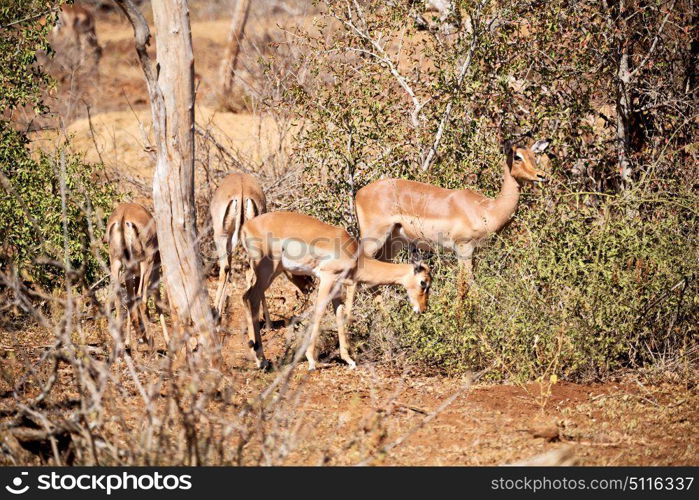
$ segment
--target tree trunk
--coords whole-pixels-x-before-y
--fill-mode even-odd
[[[617,75],[617,87],[616,116],[617,120],[616,132],[618,164],[619,173],[624,187],[628,187],[631,182],[632,169],[628,155],[630,150],[630,115],[631,111],[629,91],[628,86],[630,82],[629,55],[624,46],[619,59]]]
[[[690,93],[691,98],[695,100],[699,99],[699,20],[699,6],[694,2],[692,2],[692,21],[691,26],[693,26],[691,33],[690,53],[688,62],[687,73],[687,82],[686,87]]]
[[[194,68],[188,6],[186,0],[159,0],[152,3],[157,45],[157,66],[154,66],[146,50],[150,35],[145,19],[131,0],[115,0],[125,13],[134,27],[137,52],[146,78],[151,103],[154,135],[156,146],[156,168],[154,176],[153,195],[157,233],[164,276],[176,335],[191,331],[199,343],[206,347],[217,347],[213,335],[213,318],[209,302],[197,244],[194,190]]]
[[[631,115],[630,86],[632,78],[630,64],[630,40],[625,18],[626,14],[625,2],[621,0],[619,5],[617,29],[620,37],[616,79],[617,86],[616,113],[616,144],[618,163],[618,169],[622,182],[622,188],[625,189],[629,187],[632,181],[632,169],[629,157],[631,138]]]
[[[220,68],[220,89],[222,97],[228,96],[232,90],[240,47],[249,12],[250,0],[237,0],[232,19],[229,33],[226,45],[226,50],[223,57]]]

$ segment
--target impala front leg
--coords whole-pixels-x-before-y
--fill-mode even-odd
[[[344,307],[345,313],[345,321],[347,326],[351,325],[352,319],[352,312],[357,286],[358,286],[356,282],[348,282],[346,289],[346,298]]]
[[[461,257],[458,262],[459,266],[460,273],[470,287],[475,282],[473,274],[473,258],[471,257],[461,259]]]
[[[465,288],[464,290],[473,286],[474,282],[473,271],[473,254],[475,249],[475,245],[472,241],[465,243],[460,243],[456,245],[456,249],[459,267],[459,288]]]
[[[261,301],[263,317],[265,325],[265,328],[269,330],[272,329],[273,324],[272,323],[269,312],[268,307],[267,301],[265,296],[263,296]]]
[[[263,351],[259,326],[257,319],[259,312],[260,301],[258,288],[254,285],[243,294],[243,299],[244,309],[246,313],[246,317],[248,341],[248,346],[255,361],[258,368],[264,368],[266,362]]]
[[[463,243],[457,244],[455,248],[458,260],[457,292],[459,300],[463,300],[474,285],[473,270],[473,253],[476,245],[471,241]]]

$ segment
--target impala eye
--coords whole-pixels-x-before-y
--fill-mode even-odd
[[[524,160],[523,156],[519,153],[515,153],[515,158],[519,161],[524,161]]]
[[[420,286],[422,290],[426,290],[429,289],[429,283],[421,279]]]

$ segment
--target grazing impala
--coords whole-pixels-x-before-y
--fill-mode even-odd
[[[95,26],[96,26],[94,14],[87,8],[81,5],[74,4],[61,6],[56,24],[53,29],[54,34],[66,40],[69,40],[79,52],[80,64],[84,63],[87,55],[92,56],[94,67],[98,64],[101,57],[102,49],[99,44],[97,39]]]
[[[419,248],[439,246],[454,250],[469,282],[472,280],[472,254],[477,245],[489,235],[498,231],[508,222],[516,210],[522,185],[527,182],[543,182],[547,179],[537,168],[535,154],[543,152],[548,145],[548,141],[536,141],[530,148],[509,145],[505,146],[506,159],[503,166],[503,181],[499,195],[493,199],[471,190],[450,190],[418,182],[400,179],[383,179],[370,184],[359,190],[356,196],[356,209],[363,249],[366,255],[372,257],[385,247],[389,250],[383,257],[391,260],[391,240],[408,241]]]
[[[149,212],[139,204],[131,203],[120,203],[107,221],[105,239],[109,246],[110,269],[117,323],[120,323],[121,308],[120,293],[120,271],[122,271],[127,295],[127,305],[129,321],[146,337],[143,318],[148,315],[147,306],[148,295],[153,295],[156,308],[160,314],[159,282],[160,278],[160,258],[157,241],[155,221]],[[131,345],[131,328],[127,326],[126,347]],[[146,338],[151,349],[153,345],[153,337]]]
[[[243,303],[246,313],[249,345],[259,368],[266,368],[269,364],[264,357],[258,322],[254,320],[259,313],[259,306],[266,290],[280,273],[286,272],[291,278],[313,276],[319,278],[318,292],[311,327],[311,334],[306,356],[311,370],[316,367],[315,344],[320,331],[320,321],[327,302],[332,302],[337,322],[341,358],[353,368],[357,365],[349,355],[347,335],[345,329],[345,309],[341,295],[341,287],[348,284],[365,283],[373,285],[390,284],[400,284],[407,290],[409,299],[416,312],[423,312],[427,307],[431,277],[428,268],[422,264],[397,264],[382,262],[365,256],[360,252],[358,243],[344,229],[329,225],[306,215],[289,212],[274,212],[262,215],[246,222],[242,230],[242,241],[249,258],[248,287],[243,296]]]
[[[259,183],[255,177],[242,173],[233,173],[223,179],[216,190],[210,204],[210,212],[212,220],[217,255],[219,262],[219,278],[215,301],[215,309],[220,319],[226,298],[226,289],[230,275],[232,254],[238,245],[241,227],[245,221],[266,212],[266,197]],[[265,314],[265,320],[269,323],[266,302],[263,306]]]

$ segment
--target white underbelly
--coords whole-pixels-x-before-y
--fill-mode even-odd
[[[291,258],[286,255],[282,254],[281,262],[284,269],[289,272],[296,275],[319,276],[319,267],[317,262],[313,259],[298,260]]]

